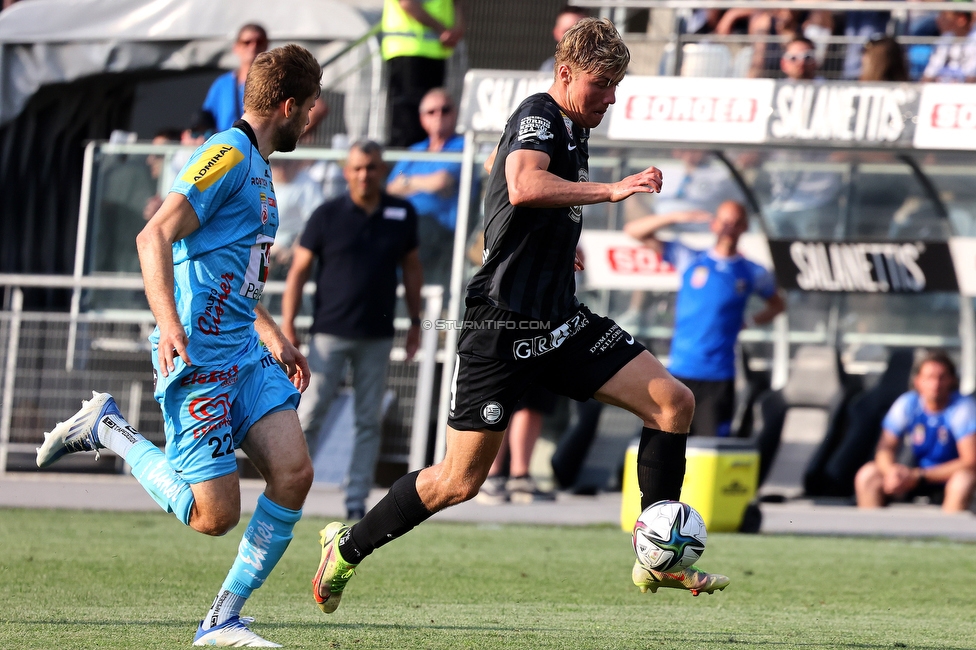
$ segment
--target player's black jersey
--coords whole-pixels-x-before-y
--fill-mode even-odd
[[[574,270],[575,253],[582,228],[582,207],[546,208],[515,207],[510,203],[505,173],[506,158],[511,151],[526,149],[544,152],[550,157],[548,171],[570,182],[588,181],[588,130],[575,125],[562,111],[550,95],[541,92],[525,99],[507,122],[486,188],[483,266],[469,282],[465,305],[488,304],[535,319],[562,322],[578,309]]]

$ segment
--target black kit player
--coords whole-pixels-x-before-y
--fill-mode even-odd
[[[498,146],[487,185],[484,264],[467,286],[465,319],[486,326],[464,330],[459,337],[445,457],[439,464],[403,476],[363,519],[350,528],[334,521],[321,531],[322,559],[313,581],[313,595],[323,611],[333,613],[356,566],[381,545],[398,538],[440,510],[473,498],[486,478],[515,404],[532,383],[578,400],[595,399],[629,410],[644,421],[638,455],[638,477],[643,508],[662,499],[678,500],[684,476],[686,440],[694,410],[693,393],[669,374],[659,361],[610,319],[594,314],[575,298],[576,247],[582,228],[581,205],[620,201],[634,194],[661,191],[662,172],[652,167],[612,184],[588,182],[588,131],[601,123],[629,63],[630,54],[610,20],[588,18],[570,28],[556,47],[554,82],[548,92],[527,97],[510,118]],[[643,591],[667,587],[710,593],[727,587],[729,578],[691,567],[675,573],[658,573],[634,564],[633,581]]]

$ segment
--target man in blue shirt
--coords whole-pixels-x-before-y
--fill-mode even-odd
[[[238,68],[220,75],[211,85],[202,107],[213,115],[217,131],[228,130],[244,112],[244,88],[248,72],[257,55],[268,50],[268,38],[266,30],[258,24],[247,24],[240,28],[233,50],[240,63]]]
[[[744,315],[749,297],[754,293],[767,302],[764,308],[748,319],[758,326],[769,322],[785,309],[785,304],[775,285],[775,279],[767,269],[742,257],[737,250],[739,238],[748,229],[748,216],[744,206],[734,201],[726,201],[719,206],[714,217],[700,211],[682,211],[644,217],[627,223],[625,231],[658,251],[664,260],[672,264],[681,278],[675,309],[675,320],[668,370],[691,389],[696,398],[696,407],[691,429],[691,435],[729,436],[734,407],[735,343],[745,322]],[[657,239],[656,232],[666,226],[709,218],[711,231],[716,235],[716,244],[709,251],[695,251],[676,240],[667,242]]]
[[[854,477],[858,508],[880,508],[893,500],[910,500],[917,496],[926,496],[935,502],[941,501],[944,512],[960,512],[968,509],[976,484],[976,411],[976,399],[958,394],[958,379],[954,364],[944,352],[936,351],[928,354],[916,363],[912,384],[914,389],[900,396],[891,407],[882,423],[882,432],[874,459],[863,466]]]
[[[458,207],[458,187],[460,180],[461,164],[420,160],[402,160],[392,168],[386,190],[389,194],[406,199],[413,205],[418,214],[419,255],[427,284],[449,285],[455,226]],[[422,98],[419,110],[420,124],[429,137],[409,147],[410,151],[441,152],[462,152],[464,143],[463,136],[456,133],[457,110],[449,93],[444,88],[434,88]]]
[[[152,336],[155,396],[162,409],[166,438],[165,453],[127,424],[110,394],[96,392],[77,414],[55,427],[37,453],[37,466],[44,467],[70,452],[108,448],[130,464],[134,476],[161,507],[198,532],[222,536],[237,525],[242,509],[235,449],[242,449],[267,481],[240,544],[235,561],[194,638],[194,645],[277,647],[250,630],[240,611],[252,592],[264,583],[288,546],[312,480],[312,469],[296,409],[310,376],[307,361],[279,329],[260,301],[268,274],[270,254],[278,226],[278,211],[268,159],[274,151],[293,151],[307,123],[309,113],[319,93],[320,66],[307,49],[292,44],[259,55],[251,66],[244,94],[245,114],[231,129],[216,134],[195,151],[179,175],[166,199],[136,239],[148,301],[158,325]]]

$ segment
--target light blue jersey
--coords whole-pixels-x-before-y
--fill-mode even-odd
[[[269,268],[270,252],[278,225],[278,213],[270,169],[249,134],[237,127],[216,134],[196,151],[181,172],[171,191],[184,195],[199,219],[200,228],[173,245],[175,298],[179,316],[188,337],[187,353],[193,365],[188,367],[179,357],[174,358],[175,371],[164,377],[157,369],[155,395],[162,408],[166,439],[166,458],[187,483],[199,483],[237,471],[236,453],[251,426],[265,416],[276,411],[297,408],[299,393],[271,354],[261,345],[254,327],[255,307],[263,292]],[[152,335],[154,367],[158,366],[157,346],[159,338],[158,328]]]
[[[270,168],[243,130],[234,128],[215,135],[197,149],[181,171],[171,191],[184,195],[200,220],[200,228],[173,245],[175,297],[179,316],[189,339],[187,354],[195,365],[223,364],[257,345],[254,309],[263,292],[269,269],[271,248],[278,226],[278,214]],[[158,328],[149,340],[158,344]]]
[[[902,439],[903,446],[910,444],[917,466],[927,468],[958,458],[957,441],[976,432],[976,400],[953,393],[946,408],[940,412],[930,413],[925,410],[920,397],[916,391],[909,391],[898,398],[889,410],[882,423],[882,428]]]
[[[743,322],[743,316],[749,296],[754,293],[767,300],[776,293],[775,279],[767,269],[738,255],[728,258],[717,257],[712,251],[696,251],[676,241],[665,243],[664,259],[673,265],[682,278],[676,301],[676,316],[670,352],[669,371],[678,377],[706,381],[723,381],[735,378],[735,343]]]

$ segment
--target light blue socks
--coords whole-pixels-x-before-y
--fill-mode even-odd
[[[252,592],[263,584],[284,553],[292,538],[294,525],[301,519],[302,510],[292,510],[276,504],[262,494],[258,497],[256,509],[248,525],[239,547],[237,556],[210,610],[202,623],[205,630],[216,626],[237,615]]]

